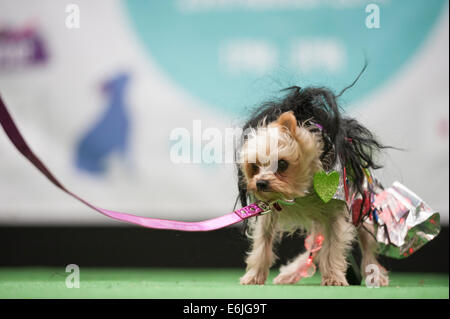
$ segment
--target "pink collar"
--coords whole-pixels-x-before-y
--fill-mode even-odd
[[[101,208],[92,204],[65,188],[32,151],[21,134],[9,113],[0,95],[0,122],[7,135],[11,141],[19,151],[24,156],[43,174],[56,186],[84,204],[102,214],[111,218],[149,228],[188,231],[209,231],[219,229],[239,222],[245,219],[270,212],[270,206],[264,202],[257,202],[220,217],[197,222],[188,222],[142,217],[126,213],[117,212]]]

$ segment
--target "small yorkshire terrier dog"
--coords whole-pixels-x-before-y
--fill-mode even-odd
[[[342,115],[336,99],[356,81],[337,95],[328,89],[311,87],[303,89],[295,86],[284,90],[288,92],[284,99],[266,103],[255,111],[248,122],[243,127],[245,135],[238,151],[240,158],[238,165],[239,195],[242,206],[247,206],[248,200],[269,202],[279,199],[290,201],[303,198],[313,191],[313,179],[316,172],[335,170],[342,172],[343,167],[347,168],[350,193],[359,198],[367,197],[365,169],[376,169],[382,167],[374,162],[373,153],[386,147],[377,142],[372,133],[355,119]],[[349,286],[346,278],[347,262],[346,256],[354,240],[358,237],[362,253],[361,271],[364,279],[366,265],[375,264],[380,268],[380,286],[386,286],[389,282],[387,272],[377,261],[375,249],[376,241],[368,231],[372,225],[363,221],[358,228],[352,222],[351,213],[344,202],[334,201],[324,204],[314,200],[306,200],[294,205],[279,204],[270,213],[253,218],[249,223],[247,233],[252,242],[251,249],[246,259],[247,266],[245,275],[240,279],[240,284],[264,284],[276,257],[273,251],[273,246],[286,233],[292,234],[299,230],[312,238],[318,234],[322,234],[324,239],[322,247],[315,257],[314,264],[318,265],[322,278],[322,285],[331,286]],[[279,275],[274,279],[274,284],[292,284],[298,282],[302,277],[300,273],[310,254],[306,251],[287,264],[281,267]],[[276,156],[272,156],[273,149],[269,145],[276,145]]]

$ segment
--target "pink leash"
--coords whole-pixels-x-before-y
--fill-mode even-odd
[[[112,211],[98,207],[88,202],[65,188],[54,176],[40,160],[31,150],[21,134],[6,107],[0,95],[0,122],[4,130],[11,141],[20,152],[56,186],[65,192],[89,207],[104,215],[117,220],[130,223],[149,228],[188,231],[209,231],[219,229],[242,221],[248,218],[269,212],[270,210],[269,206],[263,202],[254,203],[223,216],[207,220],[196,222],[185,222],[172,220],[158,219],[146,217],[142,217],[130,214]]]

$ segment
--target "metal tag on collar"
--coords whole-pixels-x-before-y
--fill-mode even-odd
[[[280,204],[291,206],[295,204],[295,199],[288,199],[282,198],[284,199],[279,199],[268,202],[262,202],[262,201],[258,203],[259,207],[263,209],[265,211],[261,213],[259,214],[262,215],[272,212],[273,212],[273,209],[280,211],[281,209]]]
[[[259,215],[264,215],[269,213],[273,211],[272,210],[270,206],[271,205],[265,202],[261,201],[256,204],[263,210]]]

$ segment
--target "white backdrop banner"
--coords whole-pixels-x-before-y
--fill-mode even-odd
[[[446,1],[306,1],[221,1],[205,0],[141,1],[79,0],[75,3],[41,0],[32,5],[26,0],[12,1],[0,0],[0,91],[19,127],[35,152],[69,189],[101,207],[152,217],[188,220],[196,220],[218,216],[232,211],[237,194],[237,179],[235,166],[227,160],[231,144],[228,132],[243,124],[251,108],[268,99],[280,96],[280,90],[289,86],[326,85],[337,92],[351,82],[362,67],[365,55],[369,63],[368,69],[354,88],[348,91],[340,100],[346,111],[370,127],[382,143],[399,147],[405,151],[387,151],[381,161],[386,166],[376,174],[386,185],[398,180],[413,190],[430,205],[441,212],[443,221],[448,222],[449,164],[449,141],[448,6]],[[0,224],[119,224],[90,210],[58,190],[21,157],[2,132],[0,136]],[[180,143],[190,150],[183,158],[177,156]],[[222,147],[211,154],[210,141],[218,142]]]

